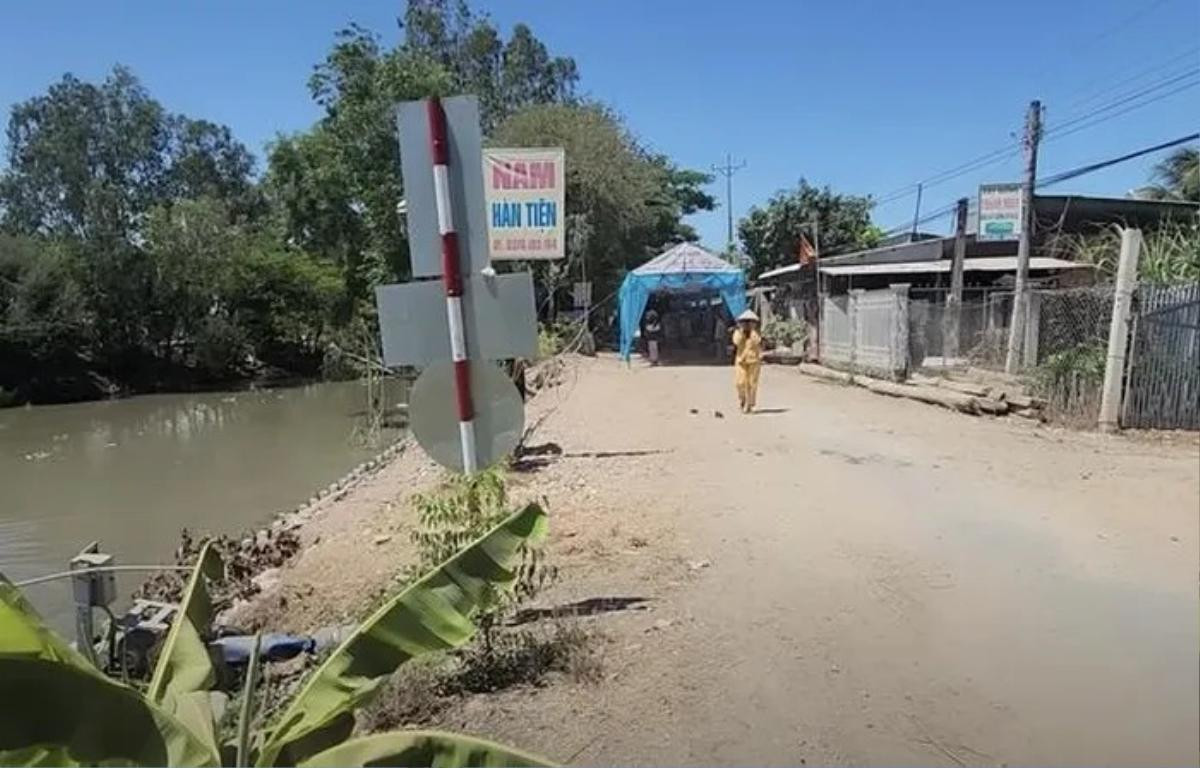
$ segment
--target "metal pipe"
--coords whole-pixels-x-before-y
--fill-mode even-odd
[[[89,573],[139,571],[143,572],[150,571],[191,571],[194,566],[152,565],[112,565],[77,569],[53,573],[13,583],[18,587],[24,587],[56,580],[68,578]]]

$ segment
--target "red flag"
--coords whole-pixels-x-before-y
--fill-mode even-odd
[[[800,234],[800,242],[798,246],[798,260],[801,265],[806,265],[812,262],[815,258],[815,250],[804,235]]]

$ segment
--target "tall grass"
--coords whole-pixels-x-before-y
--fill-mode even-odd
[[[1139,259],[1138,277],[1140,281],[1155,284],[1176,284],[1200,281],[1200,223],[1167,222],[1154,230],[1145,232]],[[1074,260],[1095,265],[1104,277],[1111,278],[1115,276],[1119,260],[1122,227],[1111,225],[1094,234],[1082,235],[1062,235],[1052,238],[1047,244],[1050,249]]]

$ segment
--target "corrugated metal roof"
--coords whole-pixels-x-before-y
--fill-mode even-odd
[[[952,261],[948,260],[819,267],[822,274],[834,276],[939,273],[950,273]],[[983,257],[964,259],[964,272],[1015,272],[1017,264],[1017,257]],[[1046,270],[1091,268],[1092,265],[1047,257],[1031,257],[1029,266],[1030,270]]]
[[[658,256],[633,270],[635,274],[643,275],[648,274],[709,273],[741,272],[739,268],[729,263],[707,250],[691,243],[679,243]]]
[[[773,269],[760,274],[758,279],[768,279],[779,276],[799,271],[802,266],[797,263]]]

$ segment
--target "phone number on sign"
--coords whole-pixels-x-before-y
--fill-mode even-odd
[[[553,251],[557,249],[557,238],[497,238],[492,241],[492,252],[530,251]]]

